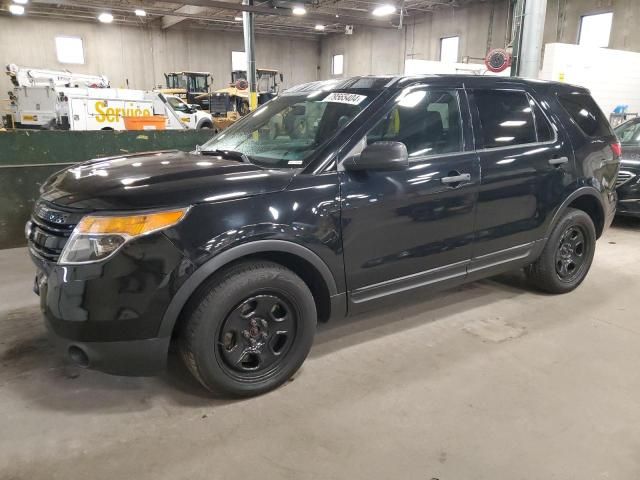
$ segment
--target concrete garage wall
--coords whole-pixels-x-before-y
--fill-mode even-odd
[[[508,0],[497,0],[493,2],[479,3],[460,8],[444,8],[416,19],[410,19],[402,30],[395,29],[369,28],[354,26],[354,35],[333,34],[322,41],[320,67],[321,78],[331,78],[331,61],[333,54],[345,54],[345,76],[374,73],[385,74],[396,74],[404,72],[404,58],[427,60],[439,60],[441,37],[460,36],[460,61],[463,56],[484,57],[488,46],[493,47],[504,47]],[[491,24],[491,38],[489,41],[489,28]]]
[[[636,0],[548,0],[547,13],[544,36],[544,43],[576,43],[578,39],[581,16],[589,14],[609,12],[613,12],[613,20],[609,47],[614,49],[640,52],[640,30],[637,25],[640,20],[640,1]]]
[[[382,73],[395,74],[403,72],[404,59],[438,60],[440,53],[440,39],[449,36],[460,36],[459,60],[466,56],[477,57],[476,62],[483,58],[489,49],[504,47],[507,22],[508,0],[487,1],[456,8],[441,8],[421,18],[409,19],[403,30],[376,29],[355,26],[354,35],[332,34],[322,41],[320,65],[322,78],[331,78],[331,59],[334,54],[345,54],[345,76],[372,73]],[[548,0],[544,39],[544,43],[577,43],[581,15],[613,11],[614,15],[609,48],[640,52],[640,29],[636,27],[640,21],[640,0]]]
[[[148,89],[164,82],[163,72],[179,70],[209,71],[214,75],[214,87],[224,87],[230,79],[232,50],[244,50],[242,34],[199,30],[183,30],[176,28],[164,30],[148,27],[136,27],[72,21],[62,21],[24,17],[20,18],[0,16],[0,30],[2,38],[14,40],[0,42],[0,62],[3,68],[6,63],[53,69],[67,69],[80,73],[105,74],[115,87],[123,87],[127,78],[131,88]],[[257,66],[279,69],[284,75],[284,86],[316,80],[319,49],[319,41],[257,35]],[[85,53],[85,65],[60,64],[56,57],[54,37],[67,35],[83,37]],[[4,99],[11,86],[7,76],[0,74],[0,96]]]

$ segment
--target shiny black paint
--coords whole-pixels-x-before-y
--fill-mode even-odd
[[[477,206],[476,227],[476,241],[474,245],[474,256],[479,257],[516,246],[530,243],[543,238],[545,228],[558,206],[571,190],[571,185],[575,183],[573,150],[562,125],[554,115],[548,115],[548,119],[556,131],[555,141],[497,148],[482,149],[482,145],[476,145],[481,165],[482,177]],[[550,113],[549,102],[555,100],[548,95],[538,94],[529,86],[507,83],[503,86],[511,91],[524,92],[535,96],[543,109]],[[567,157],[569,163],[553,166],[549,160]],[[474,127],[480,132],[478,113],[474,110]]]
[[[617,213],[624,216],[640,217],[640,140],[636,139],[633,143],[622,143],[622,154],[620,168],[621,173],[625,171],[625,180],[629,175],[631,178],[625,181],[617,188],[618,198]],[[635,123],[640,123],[640,118],[629,121]]]
[[[215,156],[204,156],[178,151],[137,154],[96,160],[66,169],[53,176],[43,187],[42,199],[60,206],[86,210],[135,210],[182,206],[269,193],[285,189],[295,171],[279,170],[265,170],[251,164],[228,160]]]
[[[168,207],[192,206],[186,218],[173,228],[132,241],[110,259],[94,265],[61,266],[32,251],[35,264],[49,276],[41,291],[44,314],[54,333],[63,339],[64,349],[75,344],[94,351],[101,360],[90,365],[108,371],[120,371],[122,360],[114,370],[102,353],[111,349],[96,344],[157,339],[166,344],[187,300],[208,277],[231,262],[254,255],[280,254],[283,261],[295,259],[317,272],[327,294],[327,318],[355,312],[391,299],[392,295],[419,287],[441,288],[520,266],[535,260],[556,217],[577,198],[586,195],[596,198],[608,225],[615,197],[612,187],[618,166],[606,139],[590,140],[578,132],[554,99],[554,91],[568,86],[482,77],[449,77],[410,78],[390,82],[377,99],[302,170],[265,170],[253,165],[214,157],[176,152],[153,153],[94,161],[59,173],[44,186],[42,199],[80,215],[90,212],[146,211]],[[389,107],[401,89],[411,85],[459,90],[464,126],[464,152],[411,159],[408,169],[396,171],[345,171],[336,166]],[[479,151],[474,140],[479,128],[467,91],[486,87],[520,88],[532,94],[557,128],[557,140],[549,143]],[[468,173],[470,180],[456,184],[442,184],[442,177]],[[549,158],[566,155],[572,160],[558,168],[548,163]],[[129,351],[133,371],[143,360]],[[161,365],[155,353],[149,365]]]

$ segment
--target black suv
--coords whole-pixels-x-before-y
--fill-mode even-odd
[[[54,174],[43,186],[27,231],[31,255],[38,268],[36,287],[48,327],[65,355],[80,365],[118,374],[149,374],[164,366],[171,339],[176,339],[187,367],[206,388],[243,396],[265,392],[283,383],[300,367],[312,345],[316,323],[407,299],[409,293],[433,291],[524,267],[534,287],[558,294],[575,289],[584,280],[593,259],[595,243],[614,217],[620,144],[587,90],[562,84],[494,77],[426,76],[422,77],[364,77],[307,84],[286,91],[191,153],[166,151],[92,160]]]
[[[636,118],[626,122],[620,126],[616,127],[615,131],[622,145],[621,164],[621,169],[617,178],[618,204],[617,209],[617,213],[624,216],[640,217],[640,118]]]

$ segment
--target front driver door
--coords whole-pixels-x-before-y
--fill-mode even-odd
[[[368,302],[418,287],[437,284],[447,286],[464,280],[473,242],[475,206],[480,176],[478,159],[472,148],[471,133],[462,127],[471,123],[464,90],[460,86],[451,88],[419,87],[403,93],[351,152],[345,158],[359,153],[365,145],[378,141],[399,141],[406,145],[410,160],[409,168],[399,171],[340,171],[342,210],[342,232],[346,275],[352,310],[358,310]]]

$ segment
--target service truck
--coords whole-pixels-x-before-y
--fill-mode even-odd
[[[210,114],[190,106],[177,97],[164,95],[158,92],[149,92],[141,90],[102,88],[73,88],[44,86],[30,87],[16,87],[10,96],[13,117],[17,128],[61,129],[68,130],[126,130],[124,117],[146,117],[160,115],[166,118],[165,129],[188,129],[213,128],[213,120]]]

